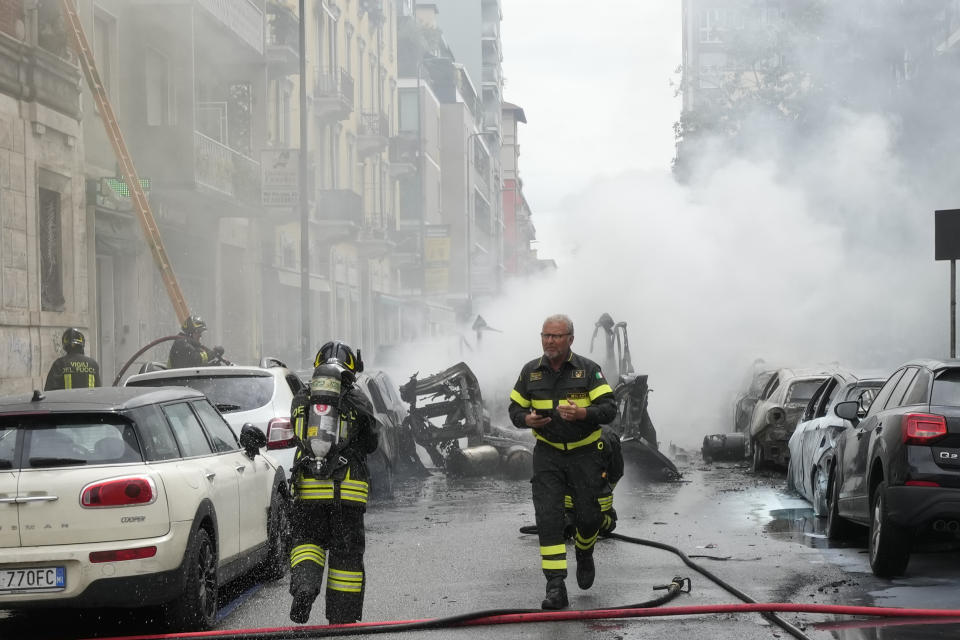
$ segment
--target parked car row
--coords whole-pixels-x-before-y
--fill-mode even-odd
[[[889,577],[904,574],[916,544],[932,541],[960,546],[960,360],[914,360],[899,367],[888,377],[861,377],[839,370],[828,374],[798,374],[781,368],[772,374],[758,398],[750,424],[749,444],[753,468],[764,462],[787,463],[787,485],[811,502],[816,515],[826,519],[825,530],[829,539],[843,539],[867,527],[869,564],[876,575]],[[789,438],[785,451],[778,449],[785,433]]]
[[[305,381],[279,361],[269,358],[256,365],[153,370],[126,378],[124,386],[42,393],[0,399],[0,609],[59,607],[161,607],[172,631],[209,629],[215,622],[219,587],[254,570],[260,579],[277,579],[286,573],[289,520],[289,479],[296,449],[289,413],[294,395],[305,389]],[[391,493],[403,441],[406,408],[387,373],[370,370],[357,376],[357,386],[372,404],[380,433],[380,447],[369,459],[372,494]]]

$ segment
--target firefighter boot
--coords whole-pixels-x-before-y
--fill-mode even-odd
[[[577,549],[576,553],[577,567],[576,574],[578,586],[585,590],[591,587],[595,578],[595,568],[592,549],[585,551]]]
[[[290,620],[296,623],[301,624],[308,622],[313,602],[316,597],[312,594],[302,593],[294,594],[290,614]]]
[[[542,603],[542,609],[549,610],[559,610],[567,607],[569,603],[563,578],[557,577],[548,580],[546,588],[546,596]]]

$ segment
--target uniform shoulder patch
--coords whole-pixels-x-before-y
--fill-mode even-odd
[[[572,378],[574,378],[581,379],[585,377],[585,370],[581,369],[578,369],[573,371]]]
[[[598,370],[595,374],[596,379],[603,379],[602,373],[599,371]]]
[[[543,377],[543,372],[541,371],[534,371],[529,373],[529,381],[537,381],[542,379]]]

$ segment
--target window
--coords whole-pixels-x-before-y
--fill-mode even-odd
[[[801,380],[792,383],[787,391],[784,401],[785,404],[800,404],[809,402],[811,398],[823,381],[818,379],[812,380]]]
[[[902,369],[894,373],[887,381],[878,393],[872,404],[868,415],[873,415],[881,411],[884,407],[894,388],[902,376],[905,370]]]
[[[170,90],[169,83],[169,65],[166,57],[154,49],[148,47],[145,51],[145,94],[147,126],[161,126],[169,123]]]
[[[930,396],[930,383],[932,376],[928,369],[920,369],[912,384],[905,394],[902,405],[907,406],[907,405],[926,404]]]
[[[272,399],[274,386],[272,376],[266,372],[259,375],[201,376],[167,377],[130,381],[126,386],[143,387],[185,386],[201,392],[223,413],[252,410],[266,405]]]
[[[949,369],[940,373],[935,379],[932,386],[932,393],[930,402],[931,406],[960,406],[960,370],[956,369]]]
[[[913,367],[909,367],[906,371],[892,392],[884,408],[889,409],[901,406],[904,397],[907,389],[917,375],[917,369]]]
[[[111,100],[116,98],[115,93],[112,91],[116,49],[116,20],[96,6],[94,18],[94,54],[101,80]]]
[[[63,311],[65,306],[63,282],[63,263],[61,213],[61,196],[59,192],[41,187],[38,194],[38,230],[40,254],[41,282],[41,303],[43,311]]]
[[[418,114],[417,94],[415,89],[401,89],[399,92],[399,128],[400,132],[416,133],[419,127]]]
[[[212,454],[210,445],[196,416],[187,403],[178,403],[163,407],[163,411],[168,419],[179,447],[185,458]]]
[[[13,468],[14,464],[14,457],[17,431],[14,425],[0,425],[0,470],[8,470]]]
[[[236,435],[220,414],[205,400],[200,400],[192,403],[195,410],[201,419],[213,444],[214,450],[218,452],[234,451],[239,449],[239,443]]]
[[[168,423],[160,409],[154,404],[130,410],[129,416],[136,426],[143,448],[146,459],[150,461],[161,461],[179,458],[181,455]]]

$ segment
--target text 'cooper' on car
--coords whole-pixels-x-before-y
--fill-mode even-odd
[[[897,576],[906,570],[914,542],[923,538],[953,543],[960,541],[960,360],[916,360],[901,366],[884,383],[865,416],[859,416],[857,401],[839,403],[835,413],[853,424],[837,441],[835,460],[828,482],[829,498],[827,533],[830,538],[844,537],[848,522],[869,526],[868,549],[871,568],[877,576]]]
[[[284,575],[288,508],[285,478],[275,461],[259,452],[266,440],[262,430],[248,425],[238,438],[203,394],[185,388],[151,389],[105,387],[0,398],[0,609],[75,607],[162,607],[169,626],[177,630],[208,630],[216,620],[218,587],[253,569],[264,580]]]

